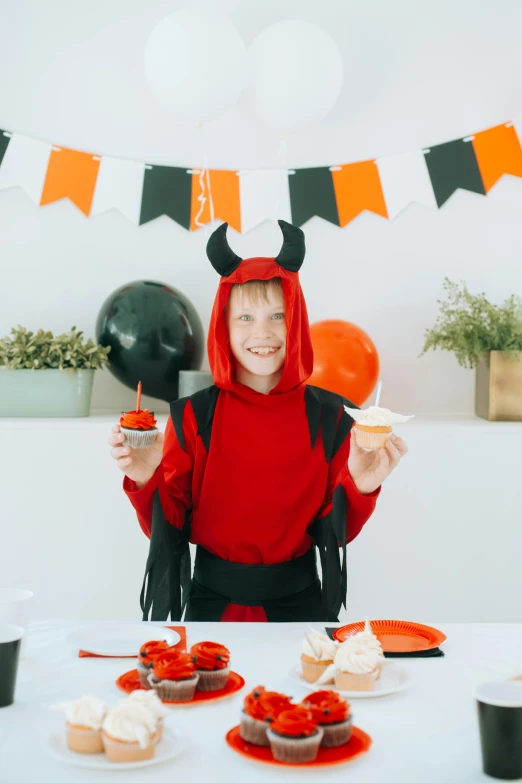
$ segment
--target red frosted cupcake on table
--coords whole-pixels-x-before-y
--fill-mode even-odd
[[[214,691],[223,689],[226,684],[230,670],[229,664],[230,660],[230,652],[226,647],[218,643],[208,641],[204,641],[193,645],[190,651],[190,654],[195,665],[199,678],[197,686],[197,690],[204,691]]]
[[[137,660],[137,669],[141,687],[148,691],[151,687],[148,678],[151,671],[154,658],[170,649],[170,647],[167,642],[159,640],[151,640],[142,645],[139,652]]]
[[[243,740],[256,745],[268,747],[269,743],[267,735],[267,729],[280,712],[291,707],[291,698],[283,694],[276,692],[266,691],[264,686],[259,686],[246,696],[241,714],[240,735]]]
[[[267,735],[274,758],[279,761],[294,764],[311,762],[315,760],[324,734],[323,728],[319,726],[312,712],[303,705],[293,705],[290,709],[280,712],[271,724],[267,731]]]
[[[319,727],[323,730],[322,747],[337,747],[345,744],[351,739],[352,724],[349,703],[336,692],[331,690],[319,690],[308,695],[302,700],[302,704],[311,712]]]
[[[119,422],[121,432],[125,435],[125,439],[121,445],[133,448],[148,448],[152,446],[158,433],[156,425],[157,423],[152,412],[140,409],[142,387],[141,380],[138,385],[136,406],[136,410],[132,411],[123,412]]]
[[[199,679],[199,674],[190,654],[174,650],[169,650],[159,655],[153,659],[152,667],[149,677],[149,683],[156,692],[159,698],[165,701],[192,701]]]

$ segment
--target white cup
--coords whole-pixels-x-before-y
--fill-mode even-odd
[[[17,626],[21,627],[24,631],[20,653],[23,658],[26,654],[28,630],[32,598],[34,595],[32,591],[23,589],[13,588],[0,588],[0,623]]]

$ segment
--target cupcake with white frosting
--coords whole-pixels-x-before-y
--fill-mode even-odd
[[[103,700],[91,695],[85,695],[76,700],[57,705],[52,709],[64,709],[66,717],[66,740],[68,748],[76,753],[87,754],[103,753],[102,730],[102,724],[107,712],[107,705]]]
[[[117,703],[120,704],[128,701],[143,704],[152,714],[156,721],[156,743],[160,742],[163,735],[164,719],[169,713],[169,709],[163,705],[162,701],[158,697],[154,690],[144,691],[146,690],[138,689],[129,694],[125,699],[122,699]]]
[[[376,652],[379,658],[379,674],[378,678],[380,677],[385,660],[381,644],[377,637],[373,632],[368,618],[366,618],[364,629],[350,637],[351,641],[361,644]]]
[[[305,634],[303,641],[301,659],[301,666],[303,679],[307,682],[313,683],[318,680],[328,667],[332,665],[339,643],[331,639],[326,635],[314,631]]]
[[[381,657],[376,649],[372,649],[366,644],[357,642],[353,639],[349,639],[339,645],[332,665],[326,669],[317,682],[318,685],[327,684],[333,678],[336,688],[342,691],[364,691],[373,690],[375,683],[379,676]]]
[[[358,446],[367,450],[376,450],[385,446],[386,443],[391,437],[393,429],[392,424],[401,423],[413,418],[413,416],[407,416],[391,412],[389,409],[373,406],[366,409],[356,409],[344,406],[345,410],[356,423],[354,427],[355,438]]]
[[[126,699],[120,702],[110,709],[105,718],[102,729],[102,736],[103,744],[107,757],[111,762],[122,763],[141,761],[149,759],[154,756],[157,740],[157,720],[146,705],[137,701]]]

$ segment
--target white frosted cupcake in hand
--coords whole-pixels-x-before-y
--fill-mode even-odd
[[[111,762],[122,763],[141,761],[149,759],[154,756],[157,739],[157,721],[149,708],[142,703],[125,699],[120,702],[110,709],[105,718],[102,729],[102,739],[106,755]]]
[[[362,448],[368,450],[375,450],[384,447],[386,443],[391,437],[393,430],[392,425],[398,423],[402,423],[414,417],[412,415],[406,416],[392,412],[388,409],[375,406],[371,406],[365,410],[361,409],[356,409],[345,406],[343,407],[348,414],[356,423],[353,429],[357,445]]]
[[[333,664],[324,672],[317,682],[318,685],[326,684],[333,678],[336,688],[342,691],[368,691],[373,689],[380,673],[380,663],[381,657],[377,651],[370,648],[365,644],[357,643],[351,638],[340,644],[336,653]]]
[[[339,646],[338,642],[331,639],[325,634],[321,634],[316,632],[305,633],[303,641],[301,659],[301,665],[303,678],[306,682],[315,683],[328,667],[333,663],[334,657]]]
[[[103,700],[91,695],[85,695],[76,700],[53,706],[53,709],[64,709],[66,716],[66,740],[68,748],[76,753],[89,754],[103,753],[102,731],[102,724],[107,712],[107,705]]]

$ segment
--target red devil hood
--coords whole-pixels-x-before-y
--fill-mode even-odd
[[[282,377],[277,386],[271,390],[270,395],[285,393],[304,383],[313,372],[313,353],[306,305],[299,280],[298,271],[304,258],[305,249],[303,232],[298,228],[284,221],[279,221],[284,239],[282,249],[276,258],[255,257],[244,260],[235,255],[229,246],[226,237],[227,223],[222,224],[211,236],[207,246],[207,254],[212,264],[221,276],[211,316],[207,345],[210,368],[216,385],[222,389],[243,393],[260,394],[238,383],[234,377],[234,358],[230,348],[225,313],[225,308],[233,285],[255,280],[281,279],[285,304],[285,317],[287,329],[285,366]]]

